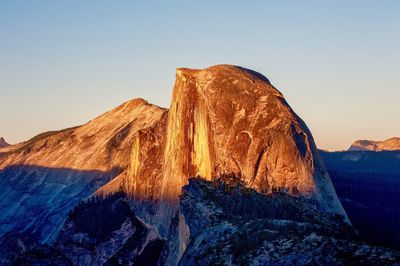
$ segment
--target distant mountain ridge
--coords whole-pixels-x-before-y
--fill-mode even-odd
[[[400,137],[394,137],[383,141],[365,140],[358,140],[352,143],[348,150],[351,151],[391,151],[400,150]]]

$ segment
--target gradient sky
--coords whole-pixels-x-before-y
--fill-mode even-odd
[[[283,93],[294,110],[305,120],[320,148],[332,150],[346,149],[354,139],[382,139],[400,135],[400,1],[272,1],[42,1],[36,0],[14,1],[0,0],[0,136],[13,143],[25,140],[41,132],[82,124],[129,99],[140,97],[160,106],[169,107],[176,67],[200,68],[222,63],[240,65],[263,73]]]

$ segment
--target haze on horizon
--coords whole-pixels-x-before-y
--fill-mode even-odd
[[[121,1],[117,2],[95,1],[0,1],[0,133],[10,144],[26,140],[41,132],[66,128],[84,123],[130,99],[140,97],[160,106],[169,107],[177,67],[201,68],[222,63],[238,65],[255,70],[265,75],[282,92],[293,109],[307,123],[319,148],[331,150],[346,149],[355,139],[368,139],[381,140],[400,135],[400,15],[400,1],[336,1],[331,3],[316,1],[297,2],[267,1],[191,2],[171,1],[145,2]]]

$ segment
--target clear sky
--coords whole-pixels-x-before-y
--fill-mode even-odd
[[[263,73],[286,97],[290,105],[306,122],[320,148],[332,150],[346,149],[354,139],[383,139],[393,136],[400,136],[400,0],[366,1],[175,1],[80,1],[0,0],[0,136],[13,143],[25,140],[41,132],[82,124],[129,99],[140,97],[160,106],[169,107],[176,67],[200,68],[222,63],[240,65]]]

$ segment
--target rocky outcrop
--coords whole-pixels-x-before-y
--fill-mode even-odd
[[[4,138],[2,137],[0,137],[0,149],[5,147],[10,146],[10,144],[6,142]]]
[[[309,201],[283,193],[275,193],[271,195],[263,195],[245,187],[239,182],[230,183],[219,181],[213,183],[200,179],[190,179],[189,184],[184,187],[180,203],[180,208],[190,229],[191,239],[178,265],[306,265],[397,265],[400,261],[400,252],[370,245],[357,238],[355,231],[339,217],[333,218],[312,206]]]
[[[349,148],[348,151],[393,151],[400,150],[400,137],[394,137],[383,141],[363,140],[358,140],[354,142],[353,143]]]
[[[165,242],[154,229],[147,226],[140,221],[131,210],[128,203],[128,199],[121,193],[117,193],[104,198],[93,198],[86,202],[81,203],[70,213],[63,228],[55,241],[54,246],[76,265],[156,265],[160,259]]]

